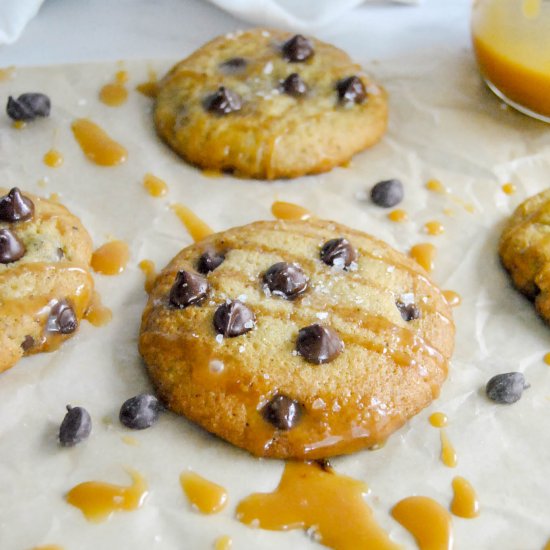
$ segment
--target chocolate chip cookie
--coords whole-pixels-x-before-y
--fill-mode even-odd
[[[142,318],[139,347],[160,397],[170,409],[191,419],[213,433],[258,456],[314,459],[351,452],[382,442],[406,421],[437,397],[446,375],[455,337],[450,306],[422,268],[413,261],[370,235],[331,222],[313,219],[308,221],[274,221],[258,222],[213,235],[181,251],[158,276]]]
[[[550,242],[548,238],[550,223],[550,189],[528,199],[518,206],[505,228],[500,239],[499,252],[502,263],[509,273],[516,288],[533,301],[538,312],[546,321],[550,323]]]
[[[191,163],[206,169],[229,171],[241,176],[264,179],[287,178],[326,171],[349,160],[353,155],[377,142],[385,131],[387,119],[387,103],[385,91],[374,82],[341,50],[315,39],[273,30],[254,29],[249,31],[218,37],[172,68],[160,83],[154,111],[154,118],[158,134],[178,153]]]
[[[21,191],[15,187],[10,190],[0,189],[0,372],[12,367],[22,356],[55,349],[75,332],[91,298],[93,283],[89,270],[92,247],[91,239],[79,220],[60,204]]]

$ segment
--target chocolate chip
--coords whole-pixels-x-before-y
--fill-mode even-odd
[[[4,228],[3,227],[0,231],[0,263],[5,264],[14,262],[22,258],[27,250],[22,242],[10,229]]]
[[[296,349],[300,355],[302,355],[306,361],[316,364],[323,364],[331,361],[337,357],[344,349],[344,345],[338,334],[332,328],[319,325],[320,324],[314,324],[307,327],[300,329],[296,343]]]
[[[314,55],[314,50],[311,42],[302,35],[298,34],[293,37],[283,44],[282,49],[283,57],[289,62],[303,62],[310,58]]]
[[[220,68],[224,73],[228,74],[232,74],[240,72],[246,68],[247,64],[247,60],[241,57],[236,57],[228,59],[220,64]]]
[[[356,76],[351,76],[337,82],[336,88],[340,102],[345,103],[349,103],[353,102],[357,104],[363,103],[367,97],[367,93],[363,82]]]
[[[59,437],[60,444],[63,446],[73,446],[88,438],[91,432],[92,426],[91,418],[88,412],[83,407],[72,407],[67,404],[67,412],[60,426]]]
[[[170,291],[169,298],[170,305],[176,308],[181,309],[185,308],[191,305],[198,304],[206,298],[209,288],[208,283],[204,277],[181,269],[176,276],[175,281]]]
[[[6,110],[8,116],[14,120],[25,121],[29,121],[33,120],[37,117],[49,117],[51,104],[49,98],[45,94],[37,93],[26,93],[21,95],[15,100],[11,95],[8,99]]]
[[[308,279],[301,267],[296,263],[278,262],[271,266],[263,275],[263,284],[274,294],[289,299],[295,298],[306,290],[308,285]]]
[[[51,309],[46,326],[47,331],[51,333],[70,334],[76,331],[78,327],[78,321],[75,312],[67,300],[59,300]]]
[[[34,204],[29,198],[24,196],[18,188],[14,187],[9,191],[7,195],[0,197],[0,221],[11,222],[11,223],[16,222],[25,221],[33,217],[34,213]]]
[[[159,401],[154,395],[148,394],[140,394],[125,401],[121,407],[119,414],[119,419],[122,424],[130,429],[141,430],[151,427],[158,419],[162,407]]]
[[[255,324],[255,316],[252,310],[238,300],[235,300],[218,307],[214,315],[213,321],[216,332],[226,337],[235,337],[246,333],[254,328]]]
[[[402,182],[397,179],[391,179],[378,182],[371,190],[371,198],[372,202],[379,206],[386,208],[393,207],[400,203],[403,199],[404,195],[404,190]]]
[[[405,303],[401,301],[397,301],[396,305],[400,312],[403,319],[408,322],[414,320],[421,318],[421,312],[417,306],[413,303]]]
[[[239,110],[242,108],[242,99],[237,93],[221,85],[220,88],[213,94],[207,98],[204,105],[207,111],[217,115],[226,115]]]
[[[288,95],[295,97],[300,97],[304,95],[308,92],[308,88],[306,84],[298,74],[299,73],[291,73],[282,83],[282,88],[284,92]]]
[[[207,250],[200,256],[197,265],[197,270],[202,274],[206,274],[215,270],[218,266],[222,264],[226,257],[222,254],[211,250]]]
[[[29,351],[35,344],[34,338],[32,336],[28,335],[26,335],[21,345],[22,350],[25,352]]]
[[[344,238],[336,238],[328,241],[324,244],[320,252],[320,259],[326,264],[330,266],[337,265],[335,266],[348,267],[353,262],[357,260],[357,252],[348,240]]]
[[[486,393],[488,398],[500,404],[512,404],[520,399],[524,390],[531,386],[526,381],[523,374],[519,372],[511,372],[497,375],[490,379],[486,386]]]
[[[294,427],[300,420],[302,416],[302,406],[295,400],[281,394],[276,394],[261,410],[264,419],[278,429],[286,431]]]

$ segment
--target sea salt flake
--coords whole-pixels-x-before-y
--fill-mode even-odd
[[[324,409],[326,406],[326,404],[323,399],[320,398],[316,398],[312,405],[313,410],[314,409]]]
[[[267,74],[271,74],[273,70],[273,63],[270,61],[268,61],[264,67],[263,69],[263,73],[267,75]]]
[[[321,320],[326,319],[328,316],[328,312],[318,312],[316,315],[317,318]]]
[[[242,294],[238,296],[237,299],[238,300],[244,303],[247,301],[247,296],[246,294]]]
[[[216,342],[221,345],[223,342],[223,335],[221,334],[217,334],[215,338]]]
[[[224,363],[220,360],[214,359],[209,362],[209,370],[214,373],[219,373],[223,372],[224,368]]]
[[[243,326],[247,329],[252,329],[254,326],[254,321],[252,320],[248,320],[250,321],[245,322]]]

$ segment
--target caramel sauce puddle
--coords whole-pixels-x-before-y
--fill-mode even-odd
[[[150,196],[156,197],[156,198],[164,196],[168,191],[168,187],[166,182],[150,173],[148,173],[144,176],[143,185]]]
[[[104,85],[99,92],[99,100],[110,107],[116,107],[126,103],[128,96],[128,92],[125,85],[128,79],[128,75],[127,71],[122,70],[117,72],[113,82]]]
[[[457,516],[462,518],[471,519],[477,517],[479,514],[479,504],[475,490],[469,482],[463,477],[458,476],[453,479],[452,484],[454,495],[450,508],[452,513]]]
[[[421,243],[413,246],[410,250],[410,257],[414,259],[417,263],[429,273],[433,271],[434,265],[434,261],[436,253],[436,249],[434,245],[430,243]]]
[[[125,242],[118,240],[114,240],[104,244],[93,252],[91,262],[91,266],[95,272],[106,275],[116,275],[122,273],[126,266],[130,256],[128,246]]]
[[[236,512],[238,520],[248,525],[256,525],[266,530],[315,529],[315,539],[322,544],[337,550],[351,550],[361,548],[372,550],[395,550],[399,548],[376,522],[373,513],[364,500],[363,495],[369,491],[365,483],[333,472],[326,472],[316,463],[287,462],[279,485],[273,493],[258,493],[248,496],[238,504]]]
[[[204,514],[213,514],[221,511],[227,505],[227,491],[222,487],[202,477],[194,472],[189,471],[180,474],[180,482],[182,489],[193,506],[199,511]]]
[[[190,209],[185,205],[178,203],[173,203],[170,207],[184,225],[194,241],[199,241],[215,232]]]
[[[128,154],[126,149],[121,145],[108,136],[106,132],[96,124],[88,119],[83,118],[73,121],[71,126],[74,136],[87,158],[94,163],[103,166],[114,166],[125,162]]]
[[[271,211],[273,216],[278,219],[285,220],[307,220],[312,216],[311,212],[302,206],[293,203],[282,201],[276,201],[272,203]]]
[[[147,293],[150,293],[154,285],[157,275],[154,262],[150,260],[142,260],[138,265],[138,266],[144,274],[145,276],[144,288]]]
[[[137,472],[133,470],[127,470],[132,479],[132,484],[128,486],[122,486],[96,481],[84,482],[72,488],[66,496],[67,502],[81,510],[87,520],[94,522],[100,522],[109,518],[116,511],[131,511],[139,509],[143,504],[148,492],[148,487],[143,477]]]
[[[397,503],[392,510],[392,515],[404,528],[408,530],[415,539],[418,545],[420,550],[451,550],[453,541],[451,517],[448,511],[431,498],[422,496],[412,496],[404,499]]]
[[[84,317],[89,323],[96,327],[103,326],[109,323],[112,319],[112,311],[107,307],[102,304],[101,297],[97,291],[93,291],[92,298]]]
[[[44,164],[49,167],[54,168],[58,167],[62,165],[64,161],[63,155],[57,150],[52,148],[44,155],[43,160]]]

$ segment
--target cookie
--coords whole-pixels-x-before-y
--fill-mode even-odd
[[[0,275],[0,372],[12,367],[22,356],[55,349],[75,332],[90,301],[93,289],[93,282],[89,269],[92,247],[91,239],[78,218],[72,215],[63,205],[14,189],[8,190],[0,189]]]
[[[158,134],[178,153],[188,161],[204,169],[228,171],[241,176],[263,179],[290,178],[329,170],[335,166],[347,163],[354,154],[372,145],[382,137],[387,124],[387,101],[385,91],[376,84],[341,50],[315,39],[280,31],[256,29],[216,38],[173,67],[159,84],[154,113],[154,118]]]
[[[285,458],[316,459],[350,452],[380,444],[405,421],[430,403],[437,395],[446,376],[454,340],[454,327],[450,307],[424,270],[413,261],[372,236],[331,222],[313,219],[308,221],[274,221],[258,222],[213,235],[181,251],[158,276],[142,318],[139,347],[158,394],[168,408],[191,419],[209,431],[258,456]]]
[[[529,298],[534,301],[536,309],[546,321],[550,323],[550,242],[548,238],[548,228],[550,224],[550,189],[527,199],[517,208],[508,222],[501,236],[499,247],[499,253],[502,263],[509,273],[515,287]]]

